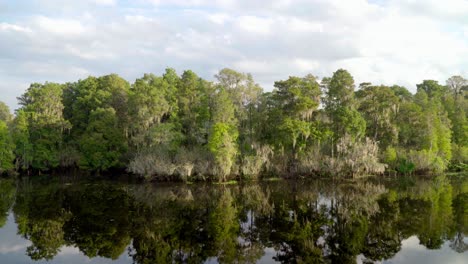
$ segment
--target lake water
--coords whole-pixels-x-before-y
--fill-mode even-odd
[[[335,182],[330,180],[304,181],[278,181],[232,185],[190,184],[137,184],[118,181],[78,181],[65,178],[43,178],[34,181],[25,179],[17,181],[0,179],[0,263],[94,263],[374,263],[468,263],[467,223],[468,219],[468,177],[444,175],[429,179],[413,177],[396,179],[370,179],[352,182]]]

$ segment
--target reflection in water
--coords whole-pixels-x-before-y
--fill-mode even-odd
[[[115,260],[123,254],[128,254],[134,263],[202,263],[207,261],[225,263],[255,263],[271,250],[275,252],[273,258],[268,260],[283,263],[355,263],[358,257],[366,261],[392,259],[402,248],[402,241],[415,236],[427,250],[438,249],[445,243],[449,243],[451,249],[458,254],[465,254],[468,248],[464,239],[467,232],[468,202],[468,185],[466,181],[451,184],[445,175],[431,180],[406,179],[402,182],[391,181],[380,183],[375,180],[364,182],[338,184],[330,181],[298,182],[276,182],[238,186],[190,185],[168,185],[164,186],[134,185],[107,182],[66,184],[57,182],[40,183],[25,181],[16,182],[0,179],[0,228],[5,224],[9,209],[12,208],[19,235],[31,242],[25,253],[33,260],[52,260],[64,246],[74,246],[90,259],[97,256]]]

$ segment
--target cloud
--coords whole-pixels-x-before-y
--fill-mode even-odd
[[[116,0],[94,0],[95,3],[99,5],[110,6],[112,6],[116,4]]]
[[[237,24],[239,28],[243,31],[247,33],[258,34],[267,34],[271,33],[272,29],[273,19],[269,18],[264,18],[253,16],[242,16],[237,19]]]
[[[2,254],[6,254],[19,252],[23,251],[28,247],[30,243],[25,242],[25,243],[9,245],[0,245],[0,253]]]
[[[211,14],[207,14],[207,16],[208,20],[216,24],[223,25],[229,20],[230,20],[230,16],[225,13],[215,13]]]
[[[57,19],[41,16],[36,17],[34,23],[37,24],[38,28],[44,31],[44,33],[48,33],[58,35],[64,36],[73,35],[79,35],[85,33],[86,31],[85,27],[81,23],[81,22],[77,20],[65,19]]]
[[[339,68],[346,68],[353,74],[357,83],[367,81],[375,83],[404,85],[414,91],[415,85],[425,79],[435,79],[443,82],[453,74],[468,75],[468,6],[468,1],[460,0],[410,0],[369,1],[363,0],[274,0],[268,1],[230,0],[148,0],[126,1],[92,0],[77,1],[67,0],[31,0],[2,3],[0,23],[0,93],[5,101],[15,109],[15,96],[19,96],[30,83],[48,81],[61,82],[72,81],[92,75],[116,73],[131,81],[147,72],[162,73],[165,67],[173,67],[180,73],[185,69],[192,69],[204,78],[211,79],[218,69],[226,67],[253,74],[254,78],[268,90],[272,88],[274,81],[284,79],[291,75],[301,76],[310,73],[320,77],[329,76]]]
[[[29,28],[20,26],[18,25],[6,23],[0,23],[0,31],[6,32],[10,31],[10,32],[14,31],[24,33],[31,33],[31,31]]]

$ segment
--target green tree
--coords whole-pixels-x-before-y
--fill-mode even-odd
[[[11,132],[15,147],[14,153],[16,157],[16,169],[27,170],[31,166],[33,155],[33,148],[32,144],[30,140],[29,133],[28,113],[23,110],[18,110],[16,116],[12,123]]]
[[[445,82],[448,90],[442,101],[444,107],[447,112],[452,125],[451,131],[452,135],[452,147],[454,155],[452,155],[452,162],[455,164],[468,164],[468,119],[467,115],[468,109],[468,99],[463,94],[465,89],[466,90],[468,86],[468,80],[460,76],[452,76]]]
[[[4,171],[8,171],[14,169],[14,165],[13,162],[15,157],[14,154],[14,147],[15,149],[14,143],[10,135],[9,130],[5,122],[4,121],[0,121],[0,174],[4,172]]]
[[[52,83],[39,84],[35,83],[29,87],[25,94],[18,98],[21,107],[20,111],[24,111],[28,121],[29,142],[31,143],[32,149],[31,166],[36,169],[43,170],[47,170],[52,168],[56,168],[59,164],[60,151],[63,146],[63,133],[71,128],[70,123],[64,119],[63,114],[64,106],[62,102],[63,89],[63,85]]]
[[[421,84],[417,84],[417,91],[424,91],[430,99],[431,98],[440,98],[445,92],[445,87],[441,85],[436,81],[432,80],[424,80]]]
[[[122,154],[126,152],[127,148],[125,137],[122,130],[119,128],[118,119],[116,112],[113,108],[98,108],[91,112],[88,126],[80,141],[81,150],[83,154],[82,158],[80,161],[80,166],[84,168],[96,171],[104,171],[110,168],[122,166]]]
[[[325,87],[325,95],[324,101],[326,109],[331,110],[341,107],[347,107],[351,108],[355,106],[354,92],[355,86],[354,80],[350,73],[344,69],[340,69],[334,72],[332,78],[323,78],[322,83]]]
[[[143,147],[152,145],[150,133],[152,127],[156,126],[162,122],[164,117],[167,119],[173,107],[167,99],[169,91],[169,84],[161,77],[150,74],[145,74],[142,79],[137,79],[132,86],[129,101],[129,114],[132,121],[130,125],[131,142],[137,150]]]
[[[391,88],[384,86],[367,86],[361,88],[356,94],[359,104],[358,111],[362,114],[366,121],[367,126],[366,130],[367,132],[367,136],[375,141],[379,141],[379,145],[384,149],[390,145],[396,143],[398,131],[395,121],[399,105],[399,99]]]
[[[9,107],[3,102],[0,101],[0,121],[3,121],[7,123],[11,121],[12,117]]]
[[[310,74],[302,78],[296,77],[289,77],[287,80],[275,82],[275,90],[273,96],[275,107],[276,108],[272,113],[272,119],[276,117],[279,124],[274,133],[277,135],[275,139],[275,144],[284,147],[293,154],[294,158],[297,159],[297,154],[306,148],[308,139],[311,134],[312,118],[313,113],[317,110],[320,100],[320,87],[315,77]]]
[[[63,98],[65,105],[64,113],[72,124],[71,132],[66,142],[72,153],[78,152],[75,163],[84,169],[99,170],[103,170],[108,169],[114,166],[121,166],[121,159],[126,154],[130,127],[129,126],[129,101],[130,86],[128,82],[115,74],[98,77],[89,77],[76,83],[69,84],[65,90]],[[99,147],[100,140],[105,144]],[[98,161],[99,157],[103,157],[103,161]],[[99,114],[105,115],[98,118]],[[110,152],[105,154],[106,150]]]
[[[179,111],[178,116],[182,125],[182,131],[186,136],[186,143],[189,145],[205,144],[207,142],[207,138],[209,127],[209,119],[210,119],[208,103],[208,97],[207,95],[208,89],[211,85],[197,76],[194,72],[188,70],[183,73],[178,88],[178,109]]]
[[[224,68],[217,73],[215,76],[219,83],[227,92],[233,104],[235,112],[235,116],[239,122],[238,127],[241,136],[245,134],[245,140],[248,140],[251,145],[254,137],[254,128],[256,125],[253,120],[257,103],[262,92],[262,88],[255,82],[251,74],[240,73],[228,68]],[[244,135],[241,139],[244,139]]]
[[[214,156],[215,161],[217,169],[216,171],[219,175],[221,180],[226,180],[226,178],[231,172],[232,167],[235,161],[235,158],[237,154],[237,146],[236,142],[237,136],[237,130],[233,127],[228,124],[222,122],[213,124],[212,131],[208,143],[208,147],[211,152]]]
[[[325,109],[330,119],[332,131],[334,132],[336,138],[338,138],[348,134],[354,138],[361,138],[365,133],[365,129],[366,125],[365,121],[361,115],[356,109],[356,101],[354,95],[355,86],[353,77],[345,70],[341,69],[336,71],[330,79],[325,79],[325,96],[323,100],[324,101]]]

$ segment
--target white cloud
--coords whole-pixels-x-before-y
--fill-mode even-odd
[[[225,67],[252,73],[257,82],[270,89],[275,81],[294,75],[302,76],[311,73],[320,77],[329,76],[338,68],[346,68],[354,75],[357,83],[367,81],[377,83],[406,85],[414,91],[415,84],[430,78],[443,82],[454,73],[468,76],[468,0],[409,0],[370,1],[362,0],[258,0],[140,0],[127,3],[105,0],[42,0],[40,5],[33,1],[12,1],[7,3],[0,20],[0,78],[9,85],[0,84],[0,92],[11,106],[15,105],[14,97],[20,95],[28,83],[47,80],[60,82],[71,81],[91,75],[99,75],[115,72],[131,81],[147,72],[161,73],[165,67],[174,67],[180,72],[185,69],[192,69],[204,78],[211,79],[216,71]]]
[[[32,32],[30,28],[24,27],[18,25],[6,23],[0,23],[0,31],[13,31],[25,33],[30,33]]]
[[[222,25],[226,23],[229,19],[230,21],[230,16],[225,13],[215,13],[213,14],[207,14],[207,19],[212,22],[216,24]]]
[[[93,0],[95,3],[99,5],[112,6],[116,4],[116,0]]]
[[[273,63],[265,61],[252,60],[248,59],[243,59],[245,60],[240,60],[236,62],[233,64],[234,68],[238,69],[243,72],[248,72],[263,73],[267,73],[271,71],[273,69],[274,65]]]
[[[295,18],[291,18],[285,23],[287,23],[290,30],[295,31],[302,33],[313,32],[323,32],[323,24],[319,22],[311,22],[301,19]]]
[[[429,17],[433,19],[438,19],[449,20],[455,22],[468,22],[468,1],[464,0],[447,0],[443,1],[435,0],[393,0],[393,6],[400,9],[405,13],[415,15],[425,16]]]
[[[293,60],[293,62],[297,67],[298,70],[302,73],[311,73],[318,68],[320,64],[318,61],[307,59],[299,58],[297,58]]]
[[[0,245],[0,253],[3,254],[14,253],[23,251],[28,247],[30,243],[26,242],[25,243],[9,245]]]
[[[237,24],[240,29],[244,31],[249,33],[260,34],[267,34],[271,33],[273,21],[273,19],[269,18],[265,18],[254,16],[242,16],[237,18]]]
[[[85,33],[86,31],[85,27],[81,23],[81,22],[77,20],[67,19],[61,19],[51,18],[43,16],[39,16],[35,19],[35,23],[39,26],[38,27],[46,32],[53,34],[60,35],[79,35]]]

